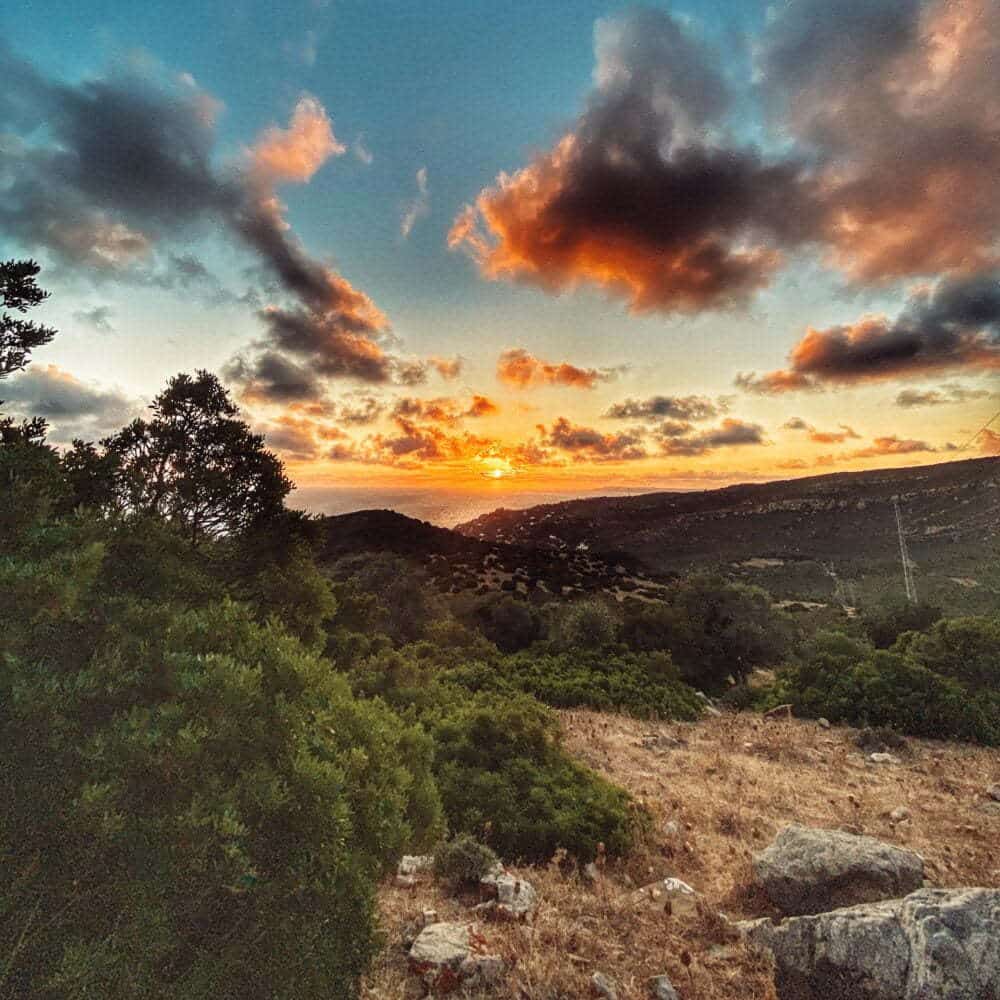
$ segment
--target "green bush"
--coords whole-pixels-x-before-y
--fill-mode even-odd
[[[403,851],[432,843],[440,831],[440,805],[431,775],[432,744],[425,732],[403,725],[383,704],[356,700],[343,679],[276,623],[262,624],[250,609],[226,600],[194,610],[103,588],[124,578],[109,571],[108,556],[121,539],[104,540],[94,524],[39,523],[0,564],[0,740],[5,752],[0,777],[0,949],[4,996],[49,998],[351,997],[377,943],[373,885]]]
[[[890,648],[904,632],[926,630],[943,616],[940,607],[926,603],[903,603],[885,607],[865,617],[862,624],[869,639],[876,648]]]
[[[600,650],[610,645],[617,639],[618,623],[613,613],[605,602],[597,599],[588,599],[574,602],[561,609],[557,617],[555,633],[560,643],[564,648],[576,650]]]
[[[495,851],[468,834],[461,834],[450,840],[439,844],[435,850],[433,870],[436,879],[454,888],[476,884],[500,863]]]
[[[964,617],[939,620],[925,632],[905,632],[896,643],[896,649],[937,673],[954,678],[974,692],[1000,689],[1000,617]]]
[[[624,855],[632,846],[644,820],[626,793],[571,759],[561,747],[556,716],[529,697],[480,694],[445,711],[432,727],[436,748],[435,773],[450,828],[477,836],[507,859],[537,862],[549,859],[560,846],[579,858],[592,858],[602,841],[610,855]]]
[[[868,726],[886,726],[911,735],[938,738],[953,738],[995,745],[1000,744],[1000,699],[991,691],[971,694],[954,679],[940,675],[900,651],[876,650],[867,643],[833,631],[818,635],[803,651],[798,661],[780,672],[768,698],[769,704],[792,703],[797,714]]]

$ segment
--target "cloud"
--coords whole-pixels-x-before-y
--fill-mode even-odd
[[[766,444],[764,429],[759,425],[732,418],[725,418],[718,427],[687,435],[670,433],[660,434],[660,447],[663,454],[675,456],[695,456],[704,454],[722,447],[734,447]]]
[[[318,100],[310,95],[303,95],[295,106],[289,127],[285,130],[273,125],[265,131],[249,152],[252,172],[270,184],[284,181],[306,183],[330,157],[342,155],[347,148],[335,138],[328,114]]]
[[[612,369],[581,368],[566,362],[553,363],[536,358],[523,348],[513,348],[504,351],[499,357],[497,365],[497,378],[505,384],[520,389],[541,385],[560,385],[583,389],[592,389],[599,383],[613,380],[618,373]]]
[[[357,160],[366,166],[370,166],[374,160],[374,155],[367,147],[364,140],[364,136],[359,134],[352,145],[352,151]]]
[[[993,0],[847,0],[833,5],[826,0],[792,0],[772,20],[761,47],[758,69],[776,124],[816,157],[816,201],[820,208],[820,236],[832,247],[836,263],[858,281],[879,282],[906,276],[986,268],[996,264],[1000,213],[995,184],[1000,168],[1000,92],[996,84],[996,65],[1000,57],[1000,6]]]
[[[658,395],[642,400],[629,398],[612,406],[604,413],[604,417],[610,419],[625,419],[648,420],[667,418],[683,421],[697,421],[711,419],[726,407],[705,397],[692,395],[681,397],[675,397]]]
[[[847,425],[841,424],[838,431],[820,431],[800,417],[793,417],[783,425],[783,429],[806,431],[811,442],[822,444],[831,444],[842,443],[850,439],[859,439],[860,435]]]
[[[598,21],[595,33],[595,87],[573,129],[550,150],[513,175],[502,174],[455,218],[448,245],[468,251],[484,276],[529,282],[553,293],[588,283],[626,300],[633,311],[683,311],[736,305],[768,283],[782,259],[781,249],[810,239],[810,214],[801,167],[795,162],[769,162],[753,149],[734,146],[723,134],[730,98],[708,52],[668,13],[652,10],[635,10],[614,19]]]
[[[385,407],[381,401],[373,396],[362,396],[340,405],[337,412],[338,420],[349,425],[365,425],[373,423],[384,413]]]
[[[458,377],[461,373],[464,362],[461,357],[457,356],[453,358],[432,357],[428,358],[428,362],[438,373],[444,380],[452,380]]]
[[[219,167],[214,164],[215,120],[221,105],[186,75],[169,74],[148,60],[120,66],[104,77],[68,85],[45,78],[31,66],[0,47],[0,73],[6,84],[0,100],[0,180],[5,194],[0,204],[0,227],[15,242],[34,251],[45,249],[61,266],[95,274],[182,287],[215,284],[195,257],[168,253],[165,270],[154,263],[174,238],[196,236],[215,221],[255,252],[260,265],[277,279],[280,300],[259,312],[266,333],[257,350],[290,354],[292,362],[309,365],[320,375],[374,382],[389,380],[396,364],[379,343],[390,329],[387,319],[369,298],[328,265],[310,256],[290,229],[274,187],[280,183],[308,181],[329,158],[345,152],[320,101],[306,94],[298,100],[287,129],[271,125],[238,161]],[[37,121],[46,122],[45,133],[38,133]]]
[[[870,446],[850,453],[847,457],[854,459],[908,454],[937,451],[937,448],[925,441],[912,439],[902,439],[895,435],[875,438]]]
[[[436,424],[456,424],[467,418],[479,418],[494,415],[499,409],[496,404],[486,396],[475,394],[467,401],[450,397],[441,397],[425,400],[414,397],[402,397],[397,400],[392,412],[392,417],[411,418],[420,418]]]
[[[430,211],[430,196],[428,182],[427,167],[421,167],[416,173],[417,193],[404,209],[400,225],[400,232],[403,239],[408,238],[415,224],[422,218],[426,217]]]
[[[4,407],[17,417],[43,417],[50,425],[49,438],[56,443],[66,443],[77,437],[92,440],[116,431],[140,414],[144,404],[115,389],[104,389],[81,380],[54,365],[42,366],[35,365],[24,372],[5,380],[2,386]]]
[[[621,461],[642,459],[648,455],[642,444],[642,432],[633,431],[616,434],[605,434],[595,429],[572,424],[567,418],[559,417],[548,431],[541,427],[543,446],[572,454],[576,460],[605,461]]]
[[[1000,273],[942,278],[931,288],[918,288],[895,319],[869,316],[851,325],[840,325],[821,330],[810,329],[789,354],[789,367],[759,376],[754,373],[740,373],[735,383],[746,391],[771,394],[807,388],[917,376],[946,370],[1000,371]]]
[[[114,311],[110,306],[100,305],[91,308],[78,310],[73,313],[73,318],[80,322],[85,324],[102,333],[114,333],[114,327],[111,321]]]
[[[466,412],[466,416],[474,418],[484,417],[493,415],[499,412],[499,408],[492,400],[487,397],[482,395],[474,394],[470,402]]]
[[[324,398],[325,387],[314,371],[273,350],[265,350],[251,358],[239,356],[227,363],[222,370],[222,376],[228,382],[237,386],[241,400],[251,404],[284,404],[307,401],[318,402]]]
[[[922,390],[916,389],[906,389],[899,392],[894,400],[896,405],[905,408],[911,408],[962,403],[990,397],[991,393],[984,389],[971,389],[956,383],[946,383],[935,389]]]

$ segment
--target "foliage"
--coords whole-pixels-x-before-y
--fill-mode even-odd
[[[461,834],[450,840],[443,842],[435,848],[433,869],[435,878],[454,888],[476,884],[500,863],[495,851],[469,834]]]
[[[773,608],[768,594],[759,588],[726,581],[708,576],[697,575],[673,582],[665,596],[665,603],[654,606],[631,601],[626,611],[621,639],[631,648],[637,650],[669,650],[685,682],[711,690],[723,690],[731,678],[738,682],[758,667],[774,665],[783,659],[792,642],[793,628],[789,617]]]
[[[556,716],[529,697],[482,694],[449,707],[431,728],[436,745],[435,773],[450,828],[479,836],[505,858],[537,862],[549,859],[560,847],[580,858],[592,858],[602,842],[610,855],[621,855],[631,849],[644,818],[633,806],[627,794],[571,759],[561,747]]]
[[[291,486],[277,457],[263,447],[263,437],[251,432],[216,376],[201,370],[193,377],[184,373],[174,377],[152,403],[153,419],[139,419],[103,441],[103,454],[77,444],[71,458],[78,481],[101,481],[93,465],[101,461],[111,470],[109,497],[113,511],[160,517],[174,524],[196,545],[205,539],[244,532],[280,514]]]
[[[974,691],[983,690],[1000,690],[1000,617],[967,617],[937,620],[926,632],[910,632],[902,634],[894,648],[937,673],[954,678]]]
[[[580,650],[600,650],[610,645],[615,641],[618,629],[618,624],[614,615],[605,602],[597,599],[588,599],[575,602],[562,609],[557,618],[555,633],[564,648]]]
[[[868,638],[876,648],[890,648],[900,635],[908,631],[917,631],[927,629],[943,616],[940,607],[927,603],[912,604],[907,602],[890,606],[867,616],[863,622]]]
[[[356,700],[344,679],[279,625],[246,606],[217,596],[216,564],[156,519],[121,522],[77,517],[54,520],[40,507],[0,557],[0,737],[5,759],[0,779],[0,976],[4,995],[42,997],[350,997],[377,942],[373,902],[374,882],[405,848],[424,848],[440,835],[440,803],[431,773],[432,743],[421,729],[404,725],[382,703]]]
[[[797,714],[868,726],[887,726],[907,734],[937,738],[954,738],[995,745],[1000,744],[1000,699],[993,691],[981,691],[972,695],[955,680],[933,672],[914,658],[896,650],[877,650],[867,643],[836,632],[826,632],[807,645],[795,663],[782,671],[769,695],[769,704],[792,703]]]
[[[56,333],[52,328],[23,319],[5,311],[0,314],[0,380],[25,368],[33,350],[50,342]],[[40,271],[39,265],[33,260],[8,260],[0,262],[0,308],[23,314],[28,310],[41,304],[50,294],[38,286],[36,279]]]
[[[480,631],[483,636],[505,653],[513,653],[527,648],[545,635],[545,626],[540,610],[524,601],[504,594],[477,599],[471,608],[465,610],[461,617]]]

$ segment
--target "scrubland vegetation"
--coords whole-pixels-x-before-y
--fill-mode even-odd
[[[646,720],[697,721],[709,695],[748,709],[790,704],[796,715],[893,728],[919,736],[1000,745],[1000,617],[942,618],[932,609],[891,609],[816,632],[804,616],[783,613],[762,590],[706,574],[675,580],[657,602],[440,593],[422,572],[396,557],[360,555],[322,563],[321,524],[285,506],[292,485],[214,376],[202,372],[175,377],[153,403],[152,413],[99,443],[77,442],[61,453],[46,443],[44,423],[0,419],[0,811],[0,995],[15,997],[353,997],[380,946],[375,888],[400,857],[467,834],[510,863],[543,863],[561,854],[572,864],[637,856],[657,818],[647,805],[569,752],[557,709],[603,710]],[[0,378],[23,368],[51,332],[4,313]],[[3,306],[20,313],[41,299],[32,264],[8,264],[2,272]],[[451,840],[449,880],[488,857],[464,839]]]

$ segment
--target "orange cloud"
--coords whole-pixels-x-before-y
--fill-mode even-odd
[[[800,418],[792,418],[783,425],[783,429],[792,430],[802,430],[806,431],[811,442],[822,444],[833,444],[842,443],[849,439],[859,439],[860,437],[850,426],[841,424],[839,431],[820,431]]]
[[[536,385],[561,385],[583,389],[592,389],[600,382],[613,380],[616,372],[605,369],[581,368],[566,362],[554,363],[538,359],[521,347],[505,350],[500,356],[497,365],[497,377],[501,382],[521,390]]]
[[[432,357],[428,358],[428,362],[438,373],[444,380],[452,380],[458,377],[461,372],[463,364],[463,359],[457,356],[453,358]]]
[[[1000,455],[1000,434],[990,429],[986,428],[980,432],[981,450],[984,454],[991,455]]]
[[[285,129],[273,126],[266,130],[250,151],[252,171],[257,175],[271,182],[289,181],[302,183],[308,181],[331,156],[338,156],[346,152],[346,147],[335,138],[331,122],[321,103],[314,97],[303,95],[296,104],[289,127]]]

